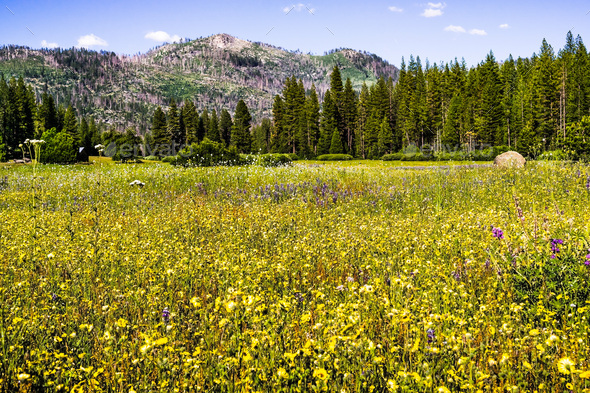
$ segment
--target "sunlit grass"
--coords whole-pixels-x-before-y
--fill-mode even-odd
[[[5,391],[323,391],[476,391],[584,391],[590,374],[588,341],[590,238],[590,168],[584,164],[531,163],[523,170],[499,170],[493,167],[383,170],[389,163],[298,163],[286,168],[239,167],[183,168],[165,164],[111,165],[103,158],[103,165],[39,166],[36,180],[31,165],[9,166],[0,173],[0,358],[0,381]],[[31,203],[32,186],[38,197]]]

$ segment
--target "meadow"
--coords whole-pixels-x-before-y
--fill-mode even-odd
[[[244,167],[182,168],[164,164],[108,165],[103,162],[84,166],[0,166],[0,383],[2,391],[104,392],[281,392],[335,391],[340,392],[507,392],[583,391],[590,387],[589,318],[590,232],[590,168],[587,164],[532,162],[524,169],[502,170],[492,167],[435,167],[419,170],[383,165],[298,163],[282,168]]]

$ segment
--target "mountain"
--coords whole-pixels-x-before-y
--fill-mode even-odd
[[[71,103],[80,115],[94,115],[96,119],[120,128],[135,126],[142,132],[149,129],[153,112],[158,105],[167,106],[172,97],[178,101],[193,100],[200,111],[206,107],[210,110],[225,108],[232,113],[239,98],[245,100],[256,122],[270,115],[274,95],[281,93],[285,79],[293,75],[302,79],[307,90],[314,83],[321,96],[329,86],[329,76],[334,66],[338,64],[344,79],[349,78],[357,91],[365,81],[369,86],[380,77],[397,79],[399,70],[374,54],[347,49],[333,50],[321,56],[289,51],[263,43],[246,41],[226,34],[219,34],[208,37],[160,46],[146,53],[131,56],[102,51],[98,52],[79,48],[63,49],[33,49],[12,45],[0,47],[0,72],[5,78],[23,76],[26,82],[32,85],[38,98],[45,89],[55,97],[56,102],[65,106]]]

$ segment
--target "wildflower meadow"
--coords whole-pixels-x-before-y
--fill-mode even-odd
[[[0,166],[0,385],[5,392],[333,392],[553,392],[590,390],[589,326],[590,306],[590,167],[582,163],[532,162],[523,169],[502,170],[492,167],[433,167],[417,169],[355,164],[301,164],[275,168],[258,166],[191,168],[162,164],[53,166],[43,165]]]

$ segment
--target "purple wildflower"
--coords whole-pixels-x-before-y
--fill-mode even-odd
[[[294,295],[295,299],[300,303],[302,303],[304,299],[303,295],[301,293],[297,292]]]
[[[170,320],[170,313],[168,309],[168,307],[165,307],[162,313],[162,318],[164,322],[164,323],[168,324]]]
[[[590,266],[590,254],[587,254],[586,256],[585,265]]]
[[[495,237],[499,239],[500,240],[504,238],[503,231],[501,229],[497,228],[493,228],[492,231],[493,237]]]
[[[433,343],[436,337],[435,338],[435,333],[433,329],[428,329],[427,332],[428,343],[431,344]]]
[[[556,258],[556,254],[560,252],[560,248],[557,246],[563,244],[563,240],[561,239],[551,239],[551,250],[553,254],[550,258],[554,259]]]

